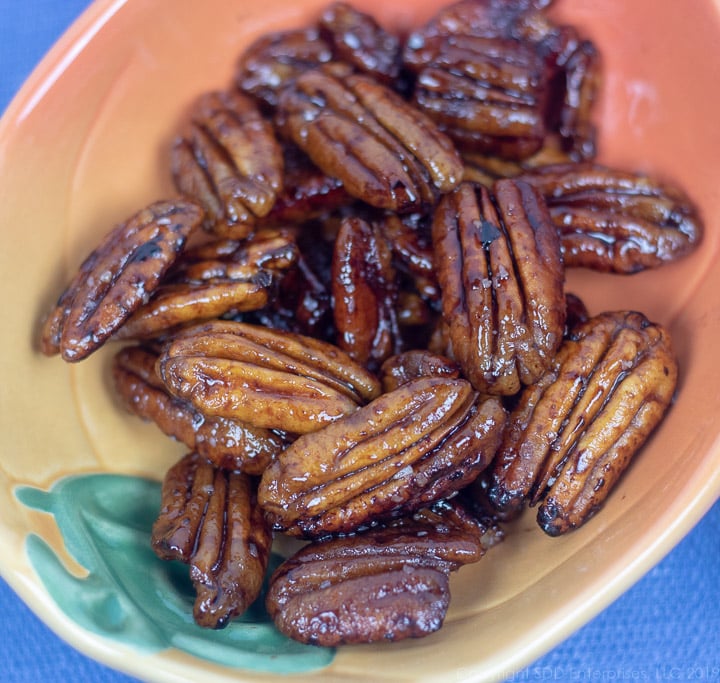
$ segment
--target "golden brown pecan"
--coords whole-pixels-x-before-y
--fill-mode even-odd
[[[269,330],[258,326],[229,321],[216,321],[190,328],[176,336],[166,347],[158,362],[159,373],[168,389],[173,395],[189,401],[205,415],[235,419],[256,426],[298,433],[311,432],[353,411],[379,393],[379,381],[336,347],[312,338]]]
[[[275,138],[271,124],[262,117],[251,99],[235,91],[206,93],[198,101],[192,113],[187,133],[175,142],[172,153],[172,171],[176,186],[180,192],[197,199],[207,210],[208,229],[222,236],[243,238],[250,234],[257,219],[266,216],[270,211],[282,186],[283,157],[281,149]]]
[[[400,41],[396,36],[382,29],[373,17],[357,10],[345,2],[335,2],[322,13],[319,23],[321,33],[332,46],[335,59],[349,64],[359,71],[366,73],[389,86],[398,78],[400,70]]]
[[[197,454],[192,453],[186,456],[168,471],[162,486],[162,506],[152,531],[152,547],[160,559],[181,561],[190,564],[190,575],[197,594],[194,607],[194,618],[199,625],[210,628],[223,628],[233,618],[243,613],[259,596],[268,562],[272,535],[257,504],[253,481],[245,474],[216,469]]]
[[[315,433],[302,436],[283,452],[263,475],[259,491],[259,499],[276,529],[295,535],[319,537],[329,533],[349,532],[373,521],[406,513],[449,495],[474,479],[493,457],[506,416],[498,399],[481,401],[466,380],[426,377],[408,383]]]
[[[411,518],[402,518],[390,526],[307,545],[279,567],[273,575],[266,600],[267,610],[281,631],[295,640],[326,646],[420,637],[437,630],[442,624],[449,601],[448,573],[464,564],[477,561],[484,552],[482,539],[485,529],[457,504],[441,503],[424,510]]]
[[[342,221],[335,243],[331,274],[334,320],[337,333],[338,346],[348,353],[353,359],[374,370],[389,356],[399,352],[400,337],[395,307],[397,296],[396,278],[389,247],[379,230],[359,218],[347,218]]]
[[[425,27],[408,37],[404,54],[405,64],[418,75],[414,100],[465,151],[480,152],[511,160],[525,159],[539,150],[547,133],[556,132],[561,136],[563,148],[576,159],[590,159],[595,153],[595,131],[591,119],[598,78],[597,52],[589,41],[580,39],[575,28],[555,25],[543,11],[547,3],[524,1],[464,0],[441,10]]]
[[[434,203],[438,193],[450,191],[461,180],[462,163],[452,144],[426,116],[415,110],[397,95],[384,86],[365,76],[352,74],[348,68],[336,64],[329,67],[305,72],[281,93],[278,111],[278,122],[285,135],[306,152],[315,164],[328,175],[340,179],[349,194],[377,207],[403,212],[411,212]]]
[[[65,361],[78,361],[86,357],[103,345],[154,292],[184,246],[189,234],[201,224],[204,214],[202,208],[193,202],[179,199],[153,203],[113,229],[93,252],[87,257],[45,321],[41,333],[41,351],[47,355],[53,355],[59,352]]]
[[[503,441],[493,466],[489,498],[499,510],[506,512],[519,509],[527,498],[532,506],[542,500],[538,513],[538,523],[549,535],[558,535],[580,526],[600,507],[635,453],[660,421],[673,396],[677,378],[677,366],[668,332],[636,312],[603,313],[578,326],[561,348],[547,373],[536,384],[526,388],[509,419]]]
[[[267,305],[270,297],[270,289],[273,279],[270,271],[258,267],[224,261],[204,261],[185,267],[182,281],[175,280],[162,284],[145,305],[138,309],[115,335],[116,339],[145,340],[167,335],[187,325],[220,317],[227,314],[258,310]]]
[[[492,196],[486,188],[464,183],[455,191],[442,199],[435,214],[433,231],[438,277],[442,293],[443,318],[448,327],[453,357],[460,363],[465,375],[479,391],[508,395],[516,393],[523,385],[532,384],[546,370],[562,340],[565,320],[564,279],[558,236],[541,196],[528,184],[507,179],[495,182]]]
[[[277,106],[280,91],[302,73],[333,60],[332,48],[320,35],[318,28],[311,28],[266,34],[260,37],[247,48],[239,60],[236,78],[236,83],[240,90],[249,93],[271,108]]]
[[[425,350],[411,350],[388,358],[381,366],[381,379],[385,393],[393,391],[400,386],[420,377],[444,377],[452,379],[458,378],[460,374],[460,369],[456,362],[443,356],[437,355]]]
[[[155,369],[158,354],[141,347],[129,347],[120,351],[114,358],[112,372],[116,391],[128,410],[142,419],[152,421],[167,435],[180,441],[219,468],[238,470],[253,475],[261,475],[271,460],[286,446],[281,435],[231,419],[205,416],[188,403],[170,395]]]
[[[554,165],[538,169],[520,177],[536,187],[545,198],[553,219],[560,232],[565,264],[571,267],[585,267],[603,271],[631,273],[678,259],[692,251],[700,241],[703,229],[697,209],[689,198],[678,188],[648,176],[627,172],[590,163]]]

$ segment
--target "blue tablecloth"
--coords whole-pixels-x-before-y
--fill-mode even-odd
[[[513,675],[511,681],[653,681],[720,680],[720,503],[717,503],[684,541],[662,562],[604,612],[562,644],[526,669]],[[0,648],[0,679],[5,683],[121,683],[130,679],[90,660],[69,647],[53,633],[21,602],[4,582],[0,581]],[[0,0],[0,111],[4,110],[11,98],[52,43],[88,4],[88,0]],[[8,239],[8,225],[2,229]]]

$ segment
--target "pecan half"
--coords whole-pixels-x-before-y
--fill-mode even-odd
[[[411,212],[433,204],[438,193],[447,192],[457,185],[462,176],[462,163],[452,144],[425,115],[415,110],[391,90],[367,77],[352,74],[349,69],[337,64],[329,68],[317,69],[303,73],[281,93],[278,110],[278,122],[284,134],[302,149],[323,172],[342,181],[347,193],[373,206],[403,212]]]
[[[177,258],[188,237],[202,222],[204,215],[202,208],[193,202],[181,199],[153,203],[113,229],[86,259],[47,317],[42,328],[40,344],[42,352],[47,355],[61,354],[64,360],[72,362],[82,360],[103,345],[151,295],[159,285],[165,273]]]
[[[503,408],[497,399],[481,401],[466,380],[422,377],[378,398],[366,406],[315,433],[302,436],[283,452],[264,474],[259,489],[259,500],[275,527],[290,534],[317,537],[330,533],[349,532],[373,521],[406,513],[449,495],[474,479],[491,459],[498,444],[505,417]]]
[[[280,90],[304,72],[333,60],[332,47],[321,37],[318,27],[272,33],[261,36],[246,49],[239,60],[236,77],[236,83],[240,90],[251,94],[269,108],[277,107]]]
[[[272,535],[256,502],[253,482],[247,475],[214,468],[197,454],[190,453],[168,471],[162,485],[162,506],[152,531],[152,547],[160,559],[181,561],[190,564],[190,575],[197,594],[193,612],[195,620],[199,625],[210,628],[223,628],[233,618],[243,613],[259,596],[268,562]]]
[[[129,347],[120,351],[113,360],[112,374],[116,391],[128,410],[142,419],[154,422],[165,434],[178,440],[219,468],[242,471],[252,475],[261,475],[271,460],[286,446],[283,438],[278,434],[231,419],[205,416],[188,403],[170,395],[154,368],[159,355],[141,347]]]
[[[252,266],[222,261],[199,262],[183,270],[183,281],[175,280],[162,284],[147,303],[135,312],[115,335],[117,339],[146,340],[168,334],[187,325],[220,317],[230,312],[241,312],[257,310],[267,305],[270,295],[270,287],[273,281],[270,271]]]
[[[492,196],[486,188],[466,183],[440,201],[433,222],[433,240],[436,252],[437,273],[442,293],[443,318],[448,327],[453,356],[460,364],[465,375],[479,391],[508,395],[516,393],[522,385],[533,384],[546,370],[562,340],[565,320],[564,279],[558,236],[541,196],[528,184],[505,179],[495,182]]]
[[[349,64],[359,71],[367,74],[390,86],[398,78],[400,70],[400,41],[396,36],[382,29],[373,17],[356,9],[344,2],[335,2],[322,13],[319,23],[321,33],[332,46],[335,59]]]
[[[577,326],[560,349],[549,370],[536,384],[525,389],[509,419],[503,441],[493,465],[489,498],[499,510],[505,512],[518,510],[528,498],[531,505],[543,501],[538,511],[538,523],[549,535],[558,535],[580,526],[601,506],[633,456],[660,421],[672,399],[677,379],[677,366],[668,332],[636,312],[612,312],[596,316]]]
[[[176,336],[166,347],[158,362],[159,373],[168,389],[173,395],[189,401],[205,415],[236,419],[256,426],[298,433],[311,432],[353,411],[379,393],[379,381],[338,348],[318,340],[233,321],[216,321],[190,328]]]
[[[590,163],[554,165],[538,169],[520,177],[538,189],[545,198],[554,222],[560,232],[565,265],[571,267],[582,267],[621,273],[632,273],[679,259],[693,250],[701,239],[703,228],[697,209],[689,198],[678,188],[648,176],[627,172]]]
[[[187,133],[175,142],[172,152],[172,171],[176,186],[180,192],[195,198],[206,208],[208,223],[206,227],[219,235],[242,238],[250,234],[257,219],[266,216],[270,211],[282,186],[283,156],[270,123],[262,117],[252,99],[233,91],[208,93],[201,97],[193,110]]]
[[[359,218],[347,218],[342,221],[335,243],[331,274],[334,320],[337,333],[338,346],[360,363],[375,369],[389,356],[399,352],[400,337],[395,307],[397,296],[397,288],[390,249],[379,230]]]
[[[272,576],[266,602],[267,609],[279,630],[295,640],[325,646],[420,637],[437,630],[443,622],[450,598],[447,577],[449,572],[464,564],[477,561],[483,555],[482,526],[457,504],[441,503],[412,517],[399,520],[389,527],[373,529],[362,533],[307,545],[280,566]]]

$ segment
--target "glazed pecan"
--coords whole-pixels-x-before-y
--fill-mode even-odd
[[[485,529],[457,504],[439,503],[432,508],[420,511],[414,517],[402,518],[389,527],[377,528],[361,533],[307,545],[280,566],[272,576],[266,600],[267,609],[279,630],[295,640],[325,646],[420,637],[435,631],[442,625],[449,602],[448,573],[461,565],[479,560],[485,550],[481,542]]]
[[[190,575],[197,594],[193,612],[195,620],[199,625],[210,628],[223,628],[234,617],[243,613],[259,596],[268,562],[272,535],[257,504],[253,481],[245,474],[216,469],[197,454],[190,453],[168,471],[162,486],[162,506],[152,531],[152,548],[161,559],[181,561],[190,565]]]
[[[549,535],[559,535],[579,526],[598,510],[634,455],[660,421],[672,399],[677,379],[677,367],[668,333],[638,312],[603,313],[577,326],[562,346],[547,373],[521,394],[519,402],[509,418],[502,444],[493,465],[489,498],[500,511],[511,512],[520,509],[527,498],[532,506],[542,500],[538,513],[538,523]]]
[[[260,427],[298,433],[311,432],[353,411],[379,393],[379,382],[338,348],[318,340],[233,321],[215,321],[189,328],[175,337],[165,348],[158,362],[159,373],[168,389],[173,395],[189,401],[205,415],[235,419]]]
[[[523,175],[522,179],[536,187],[546,199],[552,218],[561,234],[561,242],[566,266],[624,273],[632,273],[678,259],[692,251],[700,241],[703,229],[697,209],[689,198],[678,188],[650,177],[589,163],[551,165]]]
[[[381,366],[381,379],[384,392],[388,393],[395,390],[400,386],[420,377],[443,377],[453,379],[460,377],[460,369],[456,362],[443,356],[437,355],[425,350],[411,350],[388,358]]]
[[[442,293],[443,318],[447,325],[454,358],[460,363],[465,375],[479,391],[508,395],[516,393],[522,385],[533,384],[548,367],[561,342],[565,323],[564,276],[557,233],[540,194],[526,183],[504,179],[495,183],[492,196],[486,188],[466,183],[440,201],[433,223],[433,241],[435,246],[438,278]]]
[[[544,4],[522,1],[464,0],[444,9],[424,27],[407,38],[403,62],[418,75],[413,101],[439,125],[463,150],[490,154],[509,160],[523,160],[540,149],[547,134],[554,131],[560,135],[564,146],[577,160],[594,156],[595,131],[590,118],[597,88],[597,54],[591,42],[580,39],[573,28],[556,26],[543,12]]]
[[[146,340],[168,334],[187,325],[220,317],[231,312],[241,312],[257,310],[267,305],[273,280],[270,270],[224,261],[207,261],[194,264],[184,269],[182,281],[177,279],[161,285],[146,304],[137,310],[114,336],[118,339]]]
[[[116,392],[130,412],[145,420],[153,421],[165,434],[178,440],[219,468],[242,471],[252,475],[261,475],[271,460],[286,446],[281,435],[231,419],[205,416],[188,403],[170,395],[155,370],[158,354],[141,347],[129,347],[120,351],[114,358],[112,372]]]
[[[396,36],[382,29],[373,17],[357,10],[345,2],[336,2],[328,7],[321,15],[319,23],[321,33],[332,46],[335,59],[349,64],[359,71],[367,74],[388,85],[392,85],[399,75],[400,69],[400,41]]]
[[[423,377],[406,384],[315,433],[302,436],[284,451],[262,476],[259,499],[276,529],[295,535],[318,537],[331,533],[352,531],[370,522],[410,512],[449,495],[474,479],[491,459],[498,444],[505,417],[504,411],[498,399],[480,400],[466,380],[437,377]]]
[[[249,93],[258,99],[268,108],[276,108],[281,90],[303,72],[329,62],[333,60],[332,47],[321,37],[318,27],[273,33],[261,36],[247,48],[239,60],[236,77],[236,83],[240,90]]]
[[[283,156],[270,123],[262,117],[252,99],[234,91],[206,93],[198,101],[192,113],[187,133],[175,142],[172,152],[172,170],[175,184],[179,191],[198,200],[206,208],[208,221],[206,227],[217,235],[242,238],[250,234],[257,219],[266,216],[270,211],[282,186]]]
[[[397,286],[390,250],[379,229],[358,218],[348,218],[342,221],[335,243],[331,275],[334,321],[338,336],[338,345],[354,359],[365,366],[375,369],[388,357],[399,352],[400,337],[395,309]]]
[[[426,116],[414,109],[389,89],[365,76],[352,74],[348,68],[336,64],[302,73],[281,95],[278,110],[278,122],[284,134],[302,149],[323,172],[342,181],[347,193],[374,206],[401,212],[411,212],[434,203],[438,193],[450,191],[461,180],[462,163],[452,144]]]
[[[45,321],[41,333],[41,351],[47,355],[61,354],[63,359],[70,362],[82,360],[103,345],[151,295],[159,285],[165,273],[177,258],[191,232],[201,225],[204,215],[202,208],[193,202],[181,199],[153,203],[113,229],[93,252],[87,257]]]

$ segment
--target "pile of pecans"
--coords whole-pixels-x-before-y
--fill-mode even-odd
[[[538,524],[553,537],[579,527],[600,507],[632,457],[661,419],[676,390],[677,367],[668,333],[637,311],[613,311],[590,317],[580,299],[564,291],[565,270],[574,266],[627,274],[677,259],[695,248],[702,230],[695,207],[679,189],[641,175],[597,165],[592,113],[599,72],[597,51],[573,27],[556,25],[545,12],[551,0],[461,0],[406,37],[387,33],[373,18],[343,3],[331,5],[311,27],[263,36],[241,56],[233,88],[201,96],[172,151],[172,173],[179,197],[151,204],[114,229],[87,258],[43,324],[42,351],[75,363],[111,340],[132,341],[114,356],[115,389],[129,410],[187,446],[190,452],[168,471],[151,542],[159,557],[187,562],[197,595],[193,616],[199,624],[217,629],[242,612],[260,595],[274,532],[310,541],[273,573],[265,603],[279,630],[300,641],[327,646],[422,636],[441,627],[449,602],[448,573],[480,558],[503,535],[497,524],[538,503]]]

